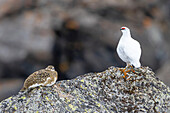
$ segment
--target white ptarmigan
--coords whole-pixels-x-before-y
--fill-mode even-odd
[[[118,44],[117,49],[118,56],[125,62],[126,62],[127,66],[132,65],[136,67],[134,68],[139,68],[141,65],[140,60],[141,54],[141,50],[140,43],[132,38],[131,36],[130,29],[126,27],[121,27],[122,36],[121,37]]]

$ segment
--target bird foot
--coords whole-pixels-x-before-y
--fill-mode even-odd
[[[129,76],[127,74],[126,67],[123,69],[119,69],[124,75],[123,77],[125,80],[126,76]]]
[[[126,66],[126,68],[134,69],[133,68],[133,66],[129,64],[129,65]]]
[[[130,66],[131,69],[129,69],[127,70],[127,67],[124,68],[124,69],[120,69],[120,71],[125,75],[123,77],[125,80],[130,80],[128,79],[129,76],[128,75],[129,72],[132,72],[135,73],[134,69],[133,69],[133,66]],[[126,79],[127,78],[127,79]]]
[[[126,69],[126,68],[122,70],[123,74],[124,74],[123,78],[126,79],[128,77],[127,73],[131,71],[129,70],[125,71]]]

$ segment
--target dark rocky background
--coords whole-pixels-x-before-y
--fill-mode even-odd
[[[122,26],[128,26],[131,30],[133,37],[141,43],[142,49],[142,54],[141,61],[142,65],[151,67],[161,80],[166,84],[170,86],[170,31],[170,1],[168,0],[122,0],[117,1],[117,0],[62,0],[0,0],[0,100],[17,93],[22,86],[25,78],[35,71],[45,67],[50,64],[54,65],[59,74],[59,80],[64,80],[74,78],[79,75],[90,72],[97,72],[102,71],[111,66],[125,67],[125,63],[120,60],[116,52],[116,47],[121,35],[120,28]]]

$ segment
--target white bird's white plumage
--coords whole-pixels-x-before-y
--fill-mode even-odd
[[[141,66],[140,60],[141,54],[141,48],[139,42],[135,40],[131,37],[131,34],[129,28],[125,27],[121,27],[122,35],[120,39],[117,47],[117,51],[118,55],[123,61],[127,63],[128,66],[129,64],[135,66],[135,68],[137,68]]]

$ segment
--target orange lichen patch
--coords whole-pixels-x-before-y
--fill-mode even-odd
[[[132,69],[130,70],[134,73],[136,72]]]

